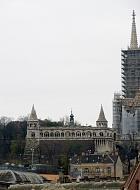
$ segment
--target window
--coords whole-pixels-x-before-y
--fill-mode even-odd
[[[62,132],[61,135],[61,137],[64,137],[64,132]]]
[[[111,176],[111,167],[107,167],[107,175],[110,176]]]
[[[55,137],[60,137],[60,133],[58,131],[56,132],[55,133]]]
[[[99,135],[102,136],[103,136],[103,132],[100,132]]]
[[[72,137],[75,137],[75,133],[73,131],[72,133]]]
[[[93,132],[93,136],[96,136],[96,134],[97,133]]]
[[[35,132],[32,132],[31,135],[31,137],[35,137]]]
[[[116,142],[116,133],[114,133],[114,139]]]
[[[68,130],[65,134],[66,137],[70,137],[70,132]]]
[[[85,132],[84,133],[83,131],[82,136],[85,136]]]
[[[100,169],[101,168],[97,167],[95,169],[96,174],[99,174],[100,173]]]
[[[88,131],[87,133],[87,137],[91,137],[91,135],[92,137],[91,132]]]
[[[84,173],[87,174],[89,173],[89,169],[88,168],[84,168]]]
[[[41,131],[40,136],[43,137],[43,133]]]
[[[76,136],[79,137],[81,137],[81,133],[78,131],[77,133],[76,131]]]
[[[44,135],[44,137],[49,137],[49,132],[45,132]]]
[[[50,134],[51,137],[54,137],[54,133],[52,131]]]

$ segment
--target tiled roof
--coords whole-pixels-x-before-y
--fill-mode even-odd
[[[135,177],[137,173],[140,169],[140,163],[138,163],[138,165],[134,167],[134,168],[128,177],[123,187],[126,188],[128,188],[128,190]]]
[[[76,164],[87,163],[113,163],[117,161],[118,156],[116,155],[100,154],[89,154],[91,155],[86,155],[78,157],[78,156],[73,157],[71,161],[72,164]]]

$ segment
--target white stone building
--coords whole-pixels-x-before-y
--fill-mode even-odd
[[[32,109],[28,122],[27,130],[26,143],[26,148],[30,146],[31,147],[38,146],[41,141],[45,141],[47,144],[47,141],[53,141],[51,142],[58,141],[82,141],[84,144],[84,141],[92,140],[95,152],[101,152],[99,153],[108,152],[112,152],[114,148],[115,142],[116,134],[114,129],[108,127],[108,123],[106,119],[104,113],[102,105],[101,108],[98,120],[96,121],[96,125],[95,127],[89,126],[76,126],[74,123],[74,116],[71,112],[69,126],[60,126],[56,127],[41,126],[41,125],[37,117],[36,111],[35,110],[33,105]]]

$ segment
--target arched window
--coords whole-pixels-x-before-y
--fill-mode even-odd
[[[57,130],[55,133],[55,137],[60,137],[60,134]]]
[[[100,132],[99,135],[102,136],[103,136],[103,132]]]
[[[64,137],[64,132],[61,132],[61,137]]]
[[[40,137],[43,137],[43,132],[40,132]]]
[[[100,173],[100,168],[98,167],[95,168],[95,173],[98,174]]]
[[[75,133],[73,132],[71,133],[72,137],[75,137]]]
[[[32,138],[36,137],[35,136],[35,132],[32,132],[31,135]]]
[[[86,134],[86,136],[90,138],[92,135],[90,131],[89,130]]]
[[[44,137],[49,137],[49,132],[45,132],[44,135]]]
[[[51,137],[54,137],[54,133],[52,131],[50,134]]]
[[[65,134],[66,137],[70,137],[70,132],[68,130]]]
[[[76,134],[77,137],[81,137],[81,132],[79,131],[77,131]]]
[[[82,136],[85,136],[85,132],[84,133],[83,131]]]
[[[96,136],[96,134],[97,133],[93,132],[93,136]]]

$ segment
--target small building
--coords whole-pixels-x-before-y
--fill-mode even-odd
[[[81,178],[96,179],[98,178],[103,179],[119,178],[119,179],[123,178],[123,170],[122,163],[119,156],[117,155],[112,155],[105,153],[107,154],[85,154],[81,156],[75,156],[71,159],[70,168],[70,174],[72,178],[77,178],[80,176]]]
[[[122,190],[139,190],[140,188],[140,163],[138,163],[138,164],[133,170],[128,177],[123,187],[122,186]]]

